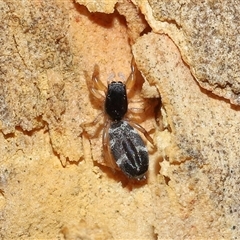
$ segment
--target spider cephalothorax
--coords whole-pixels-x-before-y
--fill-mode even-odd
[[[111,82],[108,86],[107,92],[106,93],[105,106],[105,110],[109,117],[114,121],[118,121],[122,119],[126,113],[128,108],[128,103],[126,89],[126,85],[121,82]]]

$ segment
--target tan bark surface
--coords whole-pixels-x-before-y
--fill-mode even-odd
[[[0,126],[1,130],[0,139],[0,239],[7,239],[235,239],[240,235],[239,214],[239,158],[239,108],[202,88],[195,79],[195,65],[186,59],[186,52],[182,50],[189,47],[187,41],[178,42],[173,36],[176,26],[169,31],[169,25],[177,25],[159,17],[162,13],[155,1],[149,1],[150,5],[145,1],[49,1],[22,1],[0,0],[0,80]],[[133,55],[138,69],[136,85],[130,95],[130,108],[145,108],[144,112],[137,114],[128,114],[128,118],[140,124],[148,131],[154,140],[155,147],[146,141],[150,159],[150,165],[147,181],[141,182],[128,181],[120,171],[113,171],[103,157],[102,146],[102,130],[106,117],[103,113],[103,103],[95,100],[90,94],[87,84],[91,79],[94,65],[98,63],[100,70],[100,78],[106,84],[113,80],[125,81],[131,72],[131,61]],[[92,122],[97,118],[96,124],[83,128],[83,124]],[[161,28],[157,28],[154,24],[161,19]],[[155,10],[156,19],[150,14]],[[160,33],[168,33],[169,37]]]

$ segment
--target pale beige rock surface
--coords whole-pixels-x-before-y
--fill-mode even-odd
[[[87,7],[68,1],[24,1],[0,0],[1,25],[0,32],[0,82],[0,125],[1,129],[0,142],[1,157],[0,162],[0,239],[229,239],[239,237],[239,129],[238,125],[239,109],[201,89],[182,60],[177,48],[168,37],[154,33],[147,33],[151,30],[138,8],[129,1],[94,1],[85,1]],[[86,79],[91,77],[94,64],[98,64],[100,68],[100,76],[105,84],[113,79],[114,72],[117,80],[124,80],[129,76],[132,56],[132,49],[138,66],[146,81],[137,73],[138,81],[130,99],[138,101],[133,106],[144,107],[147,111],[137,116],[129,116],[146,128],[154,139],[155,149],[147,142],[150,155],[150,166],[148,180],[139,184],[129,181],[120,173],[109,169],[102,156],[101,134],[104,117],[100,116],[97,126],[88,127],[83,133],[82,123],[91,123],[102,111],[102,104],[94,100],[89,94]],[[161,94],[162,106],[158,101]],[[93,13],[96,11],[109,13]],[[145,18],[150,22],[146,13]],[[143,10],[142,5],[137,5]]]

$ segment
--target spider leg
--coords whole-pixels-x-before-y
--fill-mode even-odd
[[[113,169],[118,169],[118,168],[115,162],[112,157],[110,147],[109,136],[108,131],[110,126],[110,122],[108,119],[104,125],[102,138],[103,150],[103,154],[108,166],[109,166]]]
[[[146,112],[147,111],[143,108],[129,108],[128,111],[132,114],[142,114]]]
[[[146,104],[146,99],[145,102],[143,98],[140,99],[132,100],[129,101],[129,106],[128,111],[132,114],[142,114],[146,113],[150,110],[151,110],[152,105],[150,104]]]
[[[130,115],[133,117],[139,117],[141,115],[146,113],[146,110],[143,99],[138,99],[134,101],[130,100],[129,102],[127,115],[129,116]]]
[[[97,91],[95,91],[97,90],[93,88],[89,88],[89,90],[94,97],[100,102],[103,102],[105,98],[105,96],[100,93]]]
[[[100,117],[102,117],[104,113],[103,111],[102,113],[98,114],[96,118],[94,119],[95,120],[89,123],[82,123],[81,125],[84,129],[88,127],[96,125],[99,121]]]
[[[103,102],[105,98],[105,94],[101,93],[101,91],[107,92],[107,87],[103,84],[99,77],[99,67],[96,63],[94,66],[94,70],[91,79],[85,72],[85,76],[87,81],[87,85],[90,92],[94,98],[100,102]]]
[[[126,87],[128,91],[130,91],[134,85],[136,81],[135,66],[135,62],[134,58],[132,58],[131,65],[131,73],[126,82]]]
[[[94,70],[92,76],[92,80],[94,85],[97,90],[105,91],[105,92],[107,91],[107,87],[104,85],[100,79],[99,75],[100,69],[99,71],[99,67],[96,63],[94,66]]]

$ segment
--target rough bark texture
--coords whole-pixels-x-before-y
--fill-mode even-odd
[[[0,132],[0,239],[236,239],[240,234],[239,178],[240,174],[239,138],[240,134],[238,98],[238,58],[235,50],[230,63],[228,57],[221,58],[222,51],[215,51],[216,58],[221,66],[230,66],[216,82],[216,61],[209,61],[204,50],[195,55],[197,49],[205,49],[205,43],[193,41],[197,29],[197,18],[208,27],[218,25],[219,19],[204,22],[203,16],[210,19],[209,9],[222,9],[218,16],[226,16],[226,21],[221,21],[222,31],[217,33],[222,42],[229,43],[228,15],[231,4],[220,3],[216,6],[210,2],[176,1],[137,1],[64,1],[58,0],[26,1],[0,0]],[[103,104],[92,97],[86,84],[91,84],[91,77],[95,63],[99,65],[101,80],[106,84],[112,80],[125,81],[130,74],[132,55],[138,68],[136,85],[130,93],[130,107],[140,113],[128,114],[128,118],[142,125],[154,139],[155,147],[146,141],[150,157],[150,167],[147,181],[140,182],[128,181],[120,171],[113,171],[103,157],[102,142],[102,130],[107,117],[103,114]],[[234,105],[205,89],[231,100]],[[201,18],[196,17],[196,12],[201,7]],[[226,74],[230,84],[222,82]],[[235,43],[227,47],[234,49]],[[84,125],[95,120],[94,124]]]
[[[234,0],[226,1],[219,1],[205,0],[201,1],[191,0],[182,1],[176,0],[173,1],[167,0],[160,1],[156,0],[135,0],[147,18],[148,22],[155,32],[168,34],[177,45],[181,52],[182,57],[188,64],[192,73],[201,86],[219,96],[229,99],[232,104],[236,105],[240,105],[240,74],[239,72],[240,64],[238,60],[240,56],[240,40],[239,36],[240,32],[239,21],[240,7]]]

